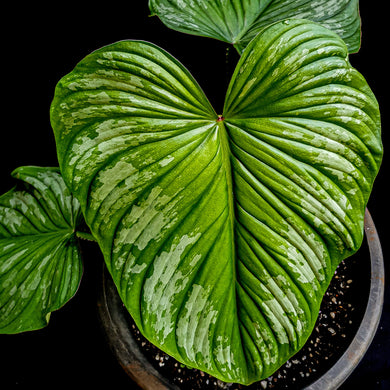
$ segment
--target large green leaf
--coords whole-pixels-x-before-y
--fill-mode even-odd
[[[75,294],[81,278],[82,268],[79,250],[73,233],[81,215],[79,203],[69,192],[57,168],[21,167],[13,172],[13,176],[23,181],[23,189],[15,188],[0,197],[0,333],[15,333],[42,328],[47,325],[51,312],[60,308]]]
[[[87,222],[98,241],[121,298],[143,334],[159,347],[187,365],[196,367],[226,381],[249,383],[268,376],[303,345],[314,325],[322,297],[339,262],[358,249],[362,239],[364,209],[381,159],[380,125],[377,102],[362,76],[349,65],[347,47],[336,34],[317,24],[301,20],[290,20],[267,27],[248,46],[238,64],[227,94],[223,115],[217,115],[196,83],[183,66],[161,49],[147,42],[123,41],[100,49],[85,58],[58,83],[51,113],[61,168],[66,182],[79,199]]]
[[[290,1],[278,0],[149,0],[149,6],[152,12],[157,15],[166,26],[182,32],[209,37],[221,40],[235,45],[240,53],[254,36],[264,27],[275,22],[288,18],[308,19],[317,22],[339,34],[345,40],[350,52],[357,52],[360,46],[360,19],[358,9],[358,0],[296,0]]]

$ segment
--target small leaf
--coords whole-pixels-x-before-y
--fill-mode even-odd
[[[345,41],[351,53],[358,51],[360,46],[360,19],[358,9],[358,0],[297,0],[291,1],[269,0],[233,0],[228,2],[221,0],[206,1],[202,0],[149,0],[149,6],[152,13],[158,16],[165,25],[172,29],[187,33],[209,37],[221,40],[235,45],[240,53],[260,30],[273,23],[288,18],[306,19],[317,22],[339,34]]]
[[[143,334],[156,345],[186,365],[208,372],[222,380],[247,384],[268,376],[302,347],[313,328],[323,295],[339,262],[357,250],[362,240],[364,209],[382,157],[378,103],[364,79],[348,62],[348,51],[343,41],[333,32],[316,23],[293,19],[274,24],[262,30],[244,51],[233,76],[226,97],[223,115],[217,115],[189,72],[167,53],[152,44],[138,41],[124,41],[99,49],[80,62],[73,71],[58,83],[51,111],[61,169],[68,186],[79,199],[87,223],[100,246],[121,298]]]
[[[81,216],[79,204],[66,187],[57,168],[21,167],[14,171],[12,175],[23,182],[23,189],[15,188],[0,197],[0,333],[15,333],[38,329],[47,325],[51,312],[60,308],[74,295],[78,288],[82,273],[81,258],[74,232]]]

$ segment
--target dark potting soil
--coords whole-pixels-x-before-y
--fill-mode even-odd
[[[149,361],[169,382],[184,390],[206,390],[227,389],[231,390],[244,389],[252,390],[275,389],[284,389],[297,390],[309,385],[320,377],[337,362],[351,342],[357,331],[364,314],[368,299],[370,283],[370,266],[368,248],[365,241],[358,253],[342,262],[337,269],[323,300],[318,318],[313,331],[303,348],[270,377],[249,386],[223,382],[201,371],[187,367],[166,354],[146,340],[129,317],[129,322],[134,338]]]

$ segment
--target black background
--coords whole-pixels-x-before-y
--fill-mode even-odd
[[[221,112],[227,84],[237,59],[234,49],[230,50],[227,64],[226,45],[211,39],[191,36],[170,30],[155,17],[150,18],[146,0],[132,0],[127,2],[102,2],[89,5],[69,2],[52,7],[50,2],[45,6],[12,5],[2,12],[1,73],[2,113],[1,117],[0,194],[8,190],[15,184],[9,175],[12,170],[23,165],[57,166],[55,146],[49,119],[49,109],[55,86],[61,77],[70,72],[77,62],[97,48],[124,39],[137,39],[150,41],[164,48],[187,67],[204,90],[217,112]],[[83,279],[77,295],[62,309],[52,314],[49,326],[43,330],[12,336],[0,335],[0,388],[5,389],[38,387],[44,389],[62,385],[77,388],[100,385],[114,389],[122,387],[130,389],[137,388],[124,373],[109,350],[99,323],[96,307],[102,260],[98,252],[87,244]],[[363,38],[360,53],[351,55],[350,61],[365,77],[378,99],[382,111],[383,137],[386,152],[389,110],[386,48],[389,36],[384,3],[372,5],[362,1],[361,8]],[[342,387],[343,390],[364,386],[369,389],[390,389],[390,295],[387,287],[383,315],[377,334],[368,352],[358,367]],[[386,155],[368,205],[381,239],[386,264],[389,209],[386,198],[388,167],[388,159]]]

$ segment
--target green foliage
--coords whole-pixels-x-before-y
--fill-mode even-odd
[[[74,231],[81,216],[79,203],[68,191],[57,168],[21,167],[13,172],[14,177],[21,180],[22,189],[15,188],[0,197],[0,333],[15,333],[42,328],[47,325],[51,312],[63,306],[76,292],[81,278],[82,266]]]
[[[229,1],[221,0],[149,0],[149,6],[152,13],[158,16],[165,25],[172,29],[187,33],[209,37],[217,39],[234,44],[240,53],[254,37],[265,27],[275,22],[290,18],[307,19],[319,23],[340,35],[345,41],[351,53],[358,51],[360,44],[360,19],[358,9],[358,0],[295,0],[291,1],[279,0],[233,0]]]
[[[120,296],[143,334],[155,344],[186,365],[198,368],[226,381],[247,384],[270,375],[303,345],[314,325],[322,297],[339,262],[356,251],[362,241],[364,209],[381,161],[380,120],[377,102],[365,80],[348,62],[348,48],[337,34],[316,23],[293,19],[273,24],[261,30],[244,51],[229,86],[222,115],[217,115],[193,77],[177,60],[153,44],[137,41],[122,41],[95,51],[84,59],[58,83],[51,111],[51,116],[62,175],[69,189],[79,200],[85,220],[99,244]]]

